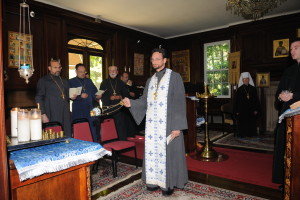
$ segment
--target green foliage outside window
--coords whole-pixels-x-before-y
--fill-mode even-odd
[[[228,54],[230,49],[230,45],[229,41],[220,41],[222,42],[209,43],[204,45],[205,49],[205,67],[206,81],[210,91],[212,93],[216,96],[221,97],[229,97],[230,95],[230,89],[228,73]]]
[[[102,57],[98,56],[90,56],[90,78],[99,90],[99,87],[102,81]]]

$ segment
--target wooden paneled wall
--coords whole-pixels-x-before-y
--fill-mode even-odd
[[[283,71],[285,70],[292,61],[290,57],[278,58],[273,58],[273,40],[289,38],[291,40],[296,39],[297,31],[300,27],[299,23],[300,19],[300,11],[299,13],[283,16],[236,25],[225,28],[175,38],[167,40],[168,48],[171,51],[190,49],[191,82],[196,83],[200,81],[203,82],[204,49],[203,48],[204,44],[229,39],[231,42],[231,51],[241,51],[241,72],[248,71],[255,77],[256,72],[270,72],[271,81],[279,80]]]
[[[34,74],[29,80],[29,84],[25,83],[24,79],[20,78],[17,69],[8,67],[8,53],[7,48],[4,49],[4,57],[3,64],[9,78],[5,83],[5,98],[10,101],[6,103],[6,108],[17,106],[27,107],[34,106],[34,99],[35,89],[39,78],[48,73],[47,65],[51,58],[60,58],[62,66],[62,76],[68,77],[68,56],[67,43],[71,35],[74,36],[100,41],[105,47],[105,58],[104,75],[106,75],[106,68],[110,65],[117,65],[121,74],[124,70],[124,66],[130,66],[132,78],[136,84],[144,84],[148,76],[150,67],[150,60],[149,56],[152,48],[157,47],[165,41],[163,39],[149,35],[106,22],[96,23],[94,18],[89,17],[34,1],[29,0],[26,2],[30,5],[30,10],[35,12],[35,17],[31,19],[31,29],[33,37],[33,63],[35,70]],[[22,0],[3,0],[4,9],[3,18],[3,46],[8,47],[8,31],[18,32],[19,22],[19,5]],[[133,57],[134,53],[141,53],[145,55],[145,71],[144,76],[133,76]],[[19,105],[20,100],[15,97],[22,98],[22,105]],[[140,39],[140,43],[136,42]]]
[[[19,106],[17,102],[22,102],[22,106],[27,107],[34,106],[34,97],[37,80],[48,72],[47,67],[50,58],[60,58],[63,68],[62,75],[68,77],[68,60],[67,43],[71,35],[96,40],[105,45],[105,60],[104,75],[107,75],[106,68],[111,64],[119,66],[119,73],[123,72],[125,66],[131,68],[131,77],[134,82],[139,85],[144,85],[150,73],[150,52],[152,48],[157,47],[161,45],[169,50],[170,56],[172,51],[190,49],[190,68],[191,83],[193,84],[204,81],[203,73],[204,52],[203,45],[206,43],[230,39],[231,43],[231,51],[241,51],[241,71],[249,71],[255,80],[255,72],[270,72],[271,76],[271,81],[275,80],[279,80],[282,73],[292,61],[290,57],[284,58],[273,58],[272,54],[273,50],[273,40],[288,38],[291,40],[296,37],[296,31],[299,27],[300,13],[251,22],[220,29],[169,39],[163,39],[149,35],[113,24],[103,21],[97,24],[93,18],[31,0],[27,0],[31,10],[35,12],[35,17],[31,19],[33,39],[33,46],[34,62],[35,72],[28,85],[19,75],[17,69],[8,67],[8,53],[5,47],[3,54],[4,58],[3,63],[9,78],[5,83],[5,93],[6,104],[6,109],[15,106]],[[18,32],[19,20],[19,4],[22,0],[3,0],[3,35],[3,46],[8,47],[8,31],[13,31]],[[133,76],[133,57],[134,53],[142,53],[145,57],[145,67],[143,76]],[[218,104],[222,104],[222,100],[218,100]],[[211,108],[214,110],[220,109],[218,108]]]
[[[297,35],[297,31],[300,27],[300,13],[283,16],[237,25],[231,26],[224,28],[196,34],[179,37],[167,40],[168,47],[169,51],[173,51],[189,49],[190,51],[190,68],[191,83],[204,82],[204,44],[229,39],[231,42],[231,52],[237,51],[241,51],[241,72],[249,71],[255,81],[257,72],[270,72],[271,81],[276,81],[280,80],[281,76],[284,71],[293,61],[290,56],[282,58],[273,58],[273,40],[285,39],[288,38],[291,40],[295,39]],[[210,104],[209,108],[211,113],[218,115],[218,111],[220,114],[220,106],[225,103],[233,99],[213,99]],[[266,126],[266,111],[265,100],[262,103],[262,112],[259,122],[260,130],[263,132]],[[235,92],[232,88],[232,96],[236,95]],[[264,100],[266,98],[260,98]]]

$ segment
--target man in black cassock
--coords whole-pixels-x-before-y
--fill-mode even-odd
[[[236,93],[234,107],[234,112],[236,116],[237,119],[238,131],[239,136],[243,138],[246,137],[252,137],[257,135],[257,129],[256,122],[258,114],[260,110],[260,105],[259,100],[257,96],[257,91],[255,87],[251,76],[249,72],[243,72],[240,77],[238,88],[237,92]]]
[[[95,117],[91,117],[89,112],[93,109],[95,101],[100,99],[102,95],[96,95],[97,91],[98,91],[91,79],[85,77],[86,67],[81,63],[80,63],[75,66],[77,76],[69,80],[69,81],[70,88],[73,88],[82,87],[81,94],[77,96],[78,95],[76,95],[70,98],[73,100],[72,107],[72,120],[83,118],[87,119],[89,122],[90,127],[92,134],[93,140],[94,142],[98,142],[99,137],[97,131],[94,121],[95,121]]]
[[[127,125],[127,137],[135,137],[137,130],[138,132],[138,127],[131,114],[129,110],[125,108],[123,110],[125,114],[125,118]],[[124,72],[121,77],[121,79],[125,84],[129,93],[129,98],[132,99],[136,99],[138,98],[138,94],[136,86],[133,84],[131,80],[129,80],[129,74],[126,72]]]
[[[69,106],[69,85],[68,81],[60,76],[61,69],[60,60],[51,60],[48,67],[50,74],[43,77],[38,81],[37,88],[37,92],[35,98],[37,104],[39,102],[42,116],[42,122],[45,123],[49,122],[56,121],[60,122],[63,126],[64,133],[66,137],[71,137],[71,118]]]
[[[105,90],[105,91],[102,96],[101,100],[103,104],[104,109],[108,107],[108,106],[112,106],[118,104],[124,97],[128,97],[129,95],[127,88],[123,81],[117,78],[118,72],[117,66],[111,66],[108,68],[109,72],[109,78],[103,81],[102,82],[100,86],[100,90]],[[110,113],[109,115],[113,117],[115,122],[116,127],[119,139],[122,140],[126,140],[127,136],[127,131],[124,113],[123,109],[117,109],[121,106],[117,106],[107,110],[104,114],[106,113]]]
[[[291,104],[300,100],[300,38],[291,43],[291,49],[290,47],[291,56],[296,62],[295,64],[286,69],[282,77],[277,89],[276,96],[276,104],[278,105],[280,114],[287,110]],[[285,142],[286,136],[286,125],[285,120],[283,122],[277,125],[275,145],[274,153],[273,168],[273,172],[272,181],[275,183],[283,184],[284,176],[284,155],[286,140]],[[282,189],[282,187],[279,188]]]

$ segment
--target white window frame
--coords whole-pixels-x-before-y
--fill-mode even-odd
[[[229,65],[227,69],[213,70],[207,70],[207,47],[211,46],[218,45],[226,43],[228,43],[229,48],[229,52],[227,53],[230,53],[230,40],[222,40],[224,41],[220,41],[209,43],[205,43],[204,46],[204,79],[206,83],[208,83],[207,80],[207,71],[228,71],[229,74]],[[231,86],[229,82],[229,80],[228,81],[229,91],[228,95],[219,95],[215,97],[217,98],[231,98]],[[228,74],[228,79],[229,79],[229,75]]]

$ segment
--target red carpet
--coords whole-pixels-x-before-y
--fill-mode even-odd
[[[272,172],[272,164],[273,156],[269,154],[250,152],[231,149],[219,148],[215,147],[214,149],[218,152],[225,154],[229,156],[228,160],[221,162],[203,162],[192,159],[188,155],[187,160],[188,170],[199,172],[216,176],[248,183],[267,187],[277,189],[279,185],[271,182]]]
[[[279,185],[271,182],[272,172],[272,164],[273,156],[269,154],[250,152],[231,149],[219,148],[215,147],[214,149],[218,152],[225,154],[229,156],[228,160],[221,162],[204,162],[193,159],[188,156],[187,161],[188,170],[199,172],[233,180],[239,181],[271,188],[277,189]],[[139,136],[136,138],[131,138],[130,141],[136,141],[137,152],[139,160],[143,158],[144,148],[144,142],[143,137]],[[133,158],[133,152],[129,152],[124,154]]]

